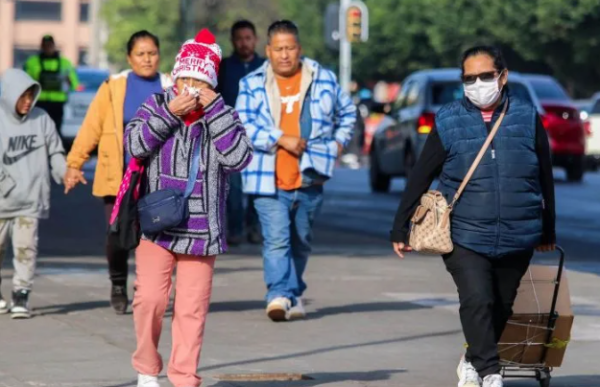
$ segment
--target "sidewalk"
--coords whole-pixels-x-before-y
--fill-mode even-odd
[[[459,325],[455,288],[438,258],[413,256],[401,262],[389,254],[385,244],[342,241],[333,234],[321,233],[321,240],[308,267],[308,320],[276,324],[265,318],[263,300],[262,263],[256,247],[239,248],[218,260],[213,294],[201,364],[204,386],[234,387],[333,386],[454,386],[456,365],[464,342]],[[135,345],[131,315],[116,316],[109,307],[105,262],[102,257],[41,258],[32,302],[36,310],[36,317],[28,321],[14,321],[0,315],[0,387],[120,387],[135,386],[135,374],[130,364],[130,357]],[[569,272],[576,322],[564,366],[554,371],[553,387],[585,387],[600,386],[600,369],[598,361],[600,350],[600,283],[598,275]],[[265,373],[284,373],[303,374],[307,381],[223,381],[218,377],[242,374],[257,377]],[[170,342],[170,319],[166,317],[161,349],[166,364]],[[3,294],[9,294],[10,271],[3,269]],[[507,386],[537,386],[537,382],[513,380]],[[160,385],[171,386],[163,375]]]

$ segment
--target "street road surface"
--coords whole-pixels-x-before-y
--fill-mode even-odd
[[[413,255],[401,262],[392,254],[388,236],[392,221],[403,187],[403,180],[395,181],[391,194],[370,194],[366,170],[340,170],[326,188],[327,199],[315,230],[315,249],[307,270],[309,318],[304,321],[274,324],[264,316],[262,265],[259,247],[244,245],[219,258],[200,369],[207,386],[231,387],[386,386],[452,386],[456,384],[455,370],[464,342],[459,324],[456,291],[439,258]],[[36,317],[28,321],[14,321],[0,315],[0,387],[134,387],[136,374],[131,367],[130,357],[135,345],[131,314],[117,317],[108,306],[109,285],[103,253],[104,220],[100,201],[91,197],[89,186],[78,188],[66,198],[59,187],[53,191],[52,219],[42,223],[39,271],[32,299]],[[575,324],[563,366],[553,371],[553,387],[600,387],[600,239],[598,235],[600,228],[600,174],[589,174],[582,185],[567,184],[557,171],[558,225],[559,243],[566,249]],[[272,373],[289,373],[303,375],[304,381],[255,381]],[[170,315],[169,310],[160,349],[167,363],[170,343]],[[7,259],[2,272],[2,294],[9,295],[11,269]],[[534,380],[509,380],[506,385],[514,387],[535,387]],[[545,254],[537,257],[538,262],[553,263],[557,255]],[[161,386],[170,386],[163,372]],[[236,376],[251,381],[229,381]],[[131,259],[131,293],[134,266]]]

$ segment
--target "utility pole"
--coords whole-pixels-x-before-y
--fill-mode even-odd
[[[91,30],[91,34],[89,54],[89,65],[94,67],[98,67],[100,62],[100,52],[102,49],[102,45],[100,33],[101,25],[100,11],[101,7],[100,0],[92,0],[89,6],[89,11]]]
[[[108,39],[108,31],[106,23],[101,16],[102,0],[91,0],[90,5],[90,22],[91,34],[89,52],[89,61],[88,65],[94,67],[106,69],[110,67],[108,60],[108,56],[104,48],[105,43]]]
[[[351,0],[340,0],[339,17],[339,24],[340,28],[339,35],[339,45],[340,49],[339,64],[339,79],[340,85],[343,91],[349,92],[351,79],[351,43],[348,39],[345,29],[346,23],[346,11],[351,4]]]

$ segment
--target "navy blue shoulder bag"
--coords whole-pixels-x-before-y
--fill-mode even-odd
[[[140,228],[144,235],[151,236],[178,226],[189,218],[189,214],[188,199],[191,195],[197,178],[199,167],[200,145],[200,138],[198,138],[197,143],[194,149],[192,161],[186,188],[185,193],[175,189],[165,189],[156,191],[142,197],[137,203]]]

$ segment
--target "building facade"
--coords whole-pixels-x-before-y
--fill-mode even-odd
[[[41,40],[44,35],[52,35],[61,54],[70,60],[76,65],[87,65],[90,51],[90,46],[94,44],[92,37],[92,19],[98,19],[92,17],[93,4],[93,0],[0,0],[0,73],[11,67],[21,67],[28,57],[39,52]]]

